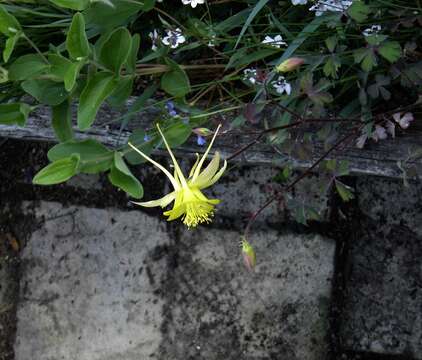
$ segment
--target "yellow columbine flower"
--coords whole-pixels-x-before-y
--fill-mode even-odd
[[[188,178],[186,179],[177,162],[158,124],[157,126],[158,130],[172,159],[174,167],[174,176],[166,169],[161,165],[153,160],[130,143],[128,143],[134,150],[162,171],[169,179],[173,186],[174,191],[157,200],[145,202],[135,202],[135,204],[146,207],[153,207],[160,206],[164,208],[174,201],[173,209],[163,212],[167,216],[169,221],[182,217],[183,222],[188,228],[195,227],[201,223],[209,223],[214,213],[214,206],[221,201],[217,199],[209,199],[200,191],[214,184],[223,174],[227,166],[227,162],[225,160],[223,167],[219,169],[220,156],[217,151],[206,168],[201,173],[201,169],[213,143],[221,126],[219,125],[206,151],[201,158],[197,154],[197,159],[191,170]]]

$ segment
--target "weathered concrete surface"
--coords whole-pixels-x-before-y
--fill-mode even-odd
[[[358,181],[358,194],[360,207],[370,218],[366,221],[362,221],[362,229],[356,229],[356,235],[351,244],[351,252],[350,257],[351,269],[348,280],[341,334],[344,347],[356,351],[366,351],[381,354],[405,355],[410,359],[422,359],[422,237],[420,233],[422,226],[416,222],[422,218],[421,203],[421,187],[401,188],[397,182],[373,178]]]
[[[74,207],[64,208],[56,203],[44,203],[35,210],[41,227],[33,234],[22,254],[22,270],[20,302],[18,306],[18,325],[15,349],[16,360],[42,359],[47,360],[65,359],[92,360],[136,360],[156,355],[161,339],[160,329],[163,301],[155,291],[159,288],[160,276],[165,275],[165,263],[159,261],[151,262],[148,255],[155,247],[168,244],[169,240],[164,226],[156,219],[143,216],[136,212],[124,212]]]
[[[363,213],[375,221],[381,224],[385,224],[389,226],[398,225],[407,227],[417,234],[422,237],[422,182],[412,183],[410,187],[404,187],[403,182],[399,180],[393,180],[380,177],[362,177],[357,179],[356,189],[360,208]]]
[[[253,166],[244,166],[230,170],[215,184],[210,189],[205,191],[213,198],[222,199],[224,203],[218,207],[218,215],[230,218],[232,222],[241,222],[246,220],[255,212],[270,198],[274,195],[274,191],[281,190],[281,185],[273,179],[283,170],[280,168],[275,167]],[[294,207],[299,209],[304,206],[313,208],[319,215],[321,220],[325,220],[329,217],[328,197],[328,193],[321,190],[322,183],[319,177],[315,175],[303,179],[296,187],[294,192],[289,194],[289,199],[286,199],[287,209],[287,214],[276,201],[264,210],[256,221],[263,223],[273,223],[282,222],[285,216],[293,217],[293,215],[289,210]]]
[[[80,207],[63,208],[60,204],[43,202],[32,210],[29,202],[25,211],[34,211],[40,224],[39,229],[33,233],[22,255],[21,301],[18,308],[18,328],[15,348],[17,360],[41,359],[46,360],[120,360],[157,359],[186,360],[193,359],[262,360],[266,359],[303,360],[322,360],[329,349],[325,337],[327,330],[327,309],[329,304],[333,272],[334,242],[314,235],[279,234],[273,231],[253,233],[251,240],[257,249],[258,265],[255,274],[248,273],[240,262],[237,232],[203,228],[191,232],[177,227],[165,228],[165,222],[136,211],[127,212]]]
[[[12,355],[12,350],[10,346],[10,338],[9,334],[14,327],[15,326],[13,313],[14,313],[16,299],[14,297],[17,289],[16,274],[16,262],[9,245],[10,234],[2,232],[0,232],[0,360],[11,359]]]
[[[300,236],[289,234],[278,234],[272,231],[254,233],[251,239],[257,251],[258,263],[255,273],[250,274],[242,266],[238,254],[239,235],[234,232],[202,228],[197,231],[183,231],[178,246],[180,253],[177,267],[167,285],[173,290],[166,307],[165,340],[162,346],[164,359],[241,359],[246,360],[269,359],[302,360],[323,360],[329,348],[325,338],[328,326],[327,318],[333,272],[334,242],[314,235]]]

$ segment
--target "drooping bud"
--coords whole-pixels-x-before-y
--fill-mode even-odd
[[[196,128],[192,130],[196,135],[201,136],[208,136],[214,133],[214,132],[207,128]]]
[[[279,72],[289,72],[294,70],[301,66],[304,62],[304,59],[295,57],[291,58],[290,58],[284,61],[276,67],[276,71]]]
[[[245,266],[249,271],[253,271],[255,267],[256,263],[256,254],[253,248],[243,235],[241,238],[241,240],[242,254]]]

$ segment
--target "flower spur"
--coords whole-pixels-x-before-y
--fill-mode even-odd
[[[169,179],[174,189],[172,192],[159,199],[146,202],[134,202],[135,204],[146,207],[154,207],[159,206],[163,208],[167,206],[174,201],[173,209],[163,212],[169,222],[182,216],[182,221],[188,228],[195,227],[201,223],[209,223],[214,215],[214,207],[221,201],[217,199],[209,199],[200,191],[211,186],[222,176],[227,166],[227,162],[225,160],[223,167],[219,168],[220,157],[219,152],[215,152],[214,156],[206,168],[201,172],[202,167],[217,135],[221,125],[218,126],[207,149],[201,158],[197,154],[197,160],[190,171],[188,179],[185,177],[158,124],[157,128],[163,140],[172,160],[174,168],[174,176],[165,168],[138,149],[133,144],[128,143],[135,151],[162,171]]]

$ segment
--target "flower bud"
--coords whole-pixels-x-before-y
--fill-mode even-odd
[[[249,243],[243,235],[241,238],[241,242],[242,252],[244,263],[246,267],[249,271],[253,271],[255,267],[256,263],[256,256],[255,252],[253,248]]]
[[[213,133],[210,129],[206,128],[196,128],[192,130],[196,135],[201,136],[208,136],[212,134]]]
[[[279,72],[289,72],[299,67],[304,63],[304,59],[295,57],[291,58],[290,58],[284,61],[276,67],[276,71]]]

